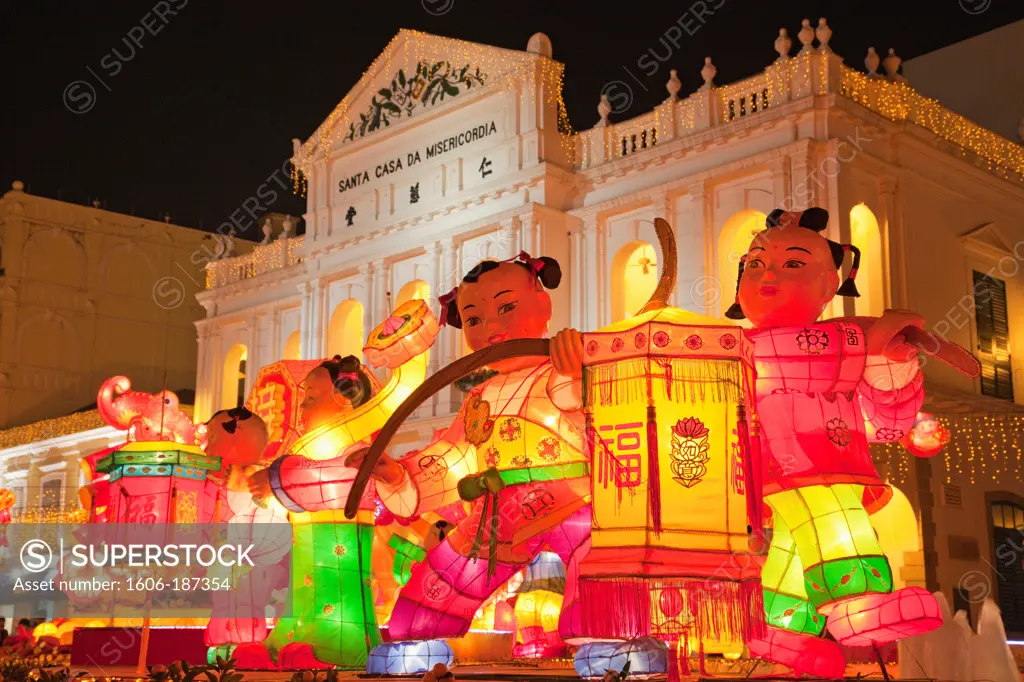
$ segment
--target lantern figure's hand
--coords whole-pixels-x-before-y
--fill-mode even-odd
[[[403,466],[383,452],[375,465],[371,475],[375,479],[392,486],[397,486],[402,482],[404,475]],[[358,469],[361,465],[369,451],[369,448],[363,448],[349,455],[345,460],[345,466]]]
[[[584,349],[581,332],[567,328],[557,333],[550,343],[550,355],[553,368],[557,373],[575,378],[582,378],[584,355]]]
[[[882,316],[874,320],[869,326],[865,325],[865,333],[868,353],[872,355],[884,355],[890,360],[897,362],[906,362],[915,358],[918,351],[917,347],[906,342],[906,338],[901,332],[908,327],[923,328],[925,321],[923,316],[908,310],[891,309],[884,311]]]
[[[265,469],[260,469],[249,474],[247,483],[249,492],[256,498],[269,498],[273,496],[273,492],[270,483],[269,470]]]

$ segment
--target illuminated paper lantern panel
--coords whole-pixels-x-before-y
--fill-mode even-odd
[[[685,631],[691,637],[741,641],[765,629],[759,577],[763,548],[750,541],[749,525],[761,531],[762,513],[751,463],[751,445],[747,430],[751,406],[752,370],[744,352],[742,330],[719,321],[668,307],[641,314],[596,332],[584,334],[584,389],[589,439],[594,448],[592,548],[581,563],[581,593],[585,634],[591,637],[628,639],[648,635],[677,641]],[[750,509],[746,495],[749,487],[755,490]]]
[[[268,428],[268,442],[261,464],[268,465],[280,455],[285,454],[302,433],[300,411],[303,395],[302,383],[311,370],[321,364],[321,360],[285,360],[263,367],[256,376],[245,407],[262,418]]]
[[[198,446],[181,444],[169,441],[128,443],[98,461],[96,471],[109,475],[109,486],[107,520],[112,523],[148,524],[167,523],[200,523],[213,521],[217,512],[217,486],[206,481],[208,473],[219,471],[221,467],[220,459],[206,456]]]

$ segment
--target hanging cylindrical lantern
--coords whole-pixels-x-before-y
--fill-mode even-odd
[[[740,640],[763,627],[760,581],[761,517],[756,475],[751,464],[751,370],[740,328],[666,306],[646,312],[597,332],[584,334],[584,388],[588,413],[588,438],[594,445],[592,548],[580,564],[584,620],[589,636],[627,638],[652,635],[673,639],[690,630],[695,637]]]

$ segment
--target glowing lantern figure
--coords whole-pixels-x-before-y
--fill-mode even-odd
[[[676,258],[671,228],[662,220],[655,221],[667,265],[653,298],[636,316],[583,336],[588,440],[594,444],[593,508],[594,516],[590,550],[580,567],[584,631],[589,637],[629,639],[651,635],[670,642],[669,673],[677,676],[678,646],[688,639],[740,640],[763,635],[759,553],[764,546],[759,486],[748,432],[752,405],[752,368],[746,357],[742,329],[664,305],[675,280]]]
[[[274,589],[286,587],[287,568],[279,564],[290,548],[291,534],[279,524],[287,524],[287,511],[275,500],[255,499],[247,488],[246,474],[259,464],[267,445],[268,430],[262,418],[243,407],[217,412],[207,423],[205,453],[222,461],[220,501],[218,521],[235,524],[253,545],[249,557],[253,565],[227,566],[215,564],[208,569],[208,576],[231,586],[231,590],[218,590],[212,593],[213,611],[204,634],[204,641],[208,647],[208,662],[215,663],[217,657],[234,658],[239,669],[268,669],[274,665],[262,642],[267,635],[265,608]]]
[[[518,588],[514,609],[517,632],[517,643],[513,648],[513,657],[530,659],[559,657],[565,654],[566,646],[558,634],[558,623],[562,608],[565,585],[565,567],[558,555],[551,552],[542,552],[528,565],[522,585]]]
[[[908,433],[900,442],[915,456],[928,458],[937,455],[950,440],[950,431],[944,426],[930,413],[920,412],[917,416],[912,429]]]
[[[464,329],[468,345],[477,351],[453,363],[424,383],[384,425],[363,459],[345,511],[348,516],[356,515],[363,487],[374,476],[383,501],[400,518],[440,510],[460,501],[470,502],[472,511],[413,569],[409,582],[402,588],[388,626],[392,640],[455,638],[469,631],[475,612],[547,546],[571,565],[569,582],[574,582],[578,557],[585,553],[590,529],[590,467],[583,438],[583,423],[578,380],[555,371],[553,364],[537,356],[545,355],[552,302],[546,290],[557,287],[562,274],[555,260],[521,254],[504,262],[484,261],[470,271],[457,289],[441,297],[443,321]],[[430,395],[486,365],[496,372],[471,390],[453,424],[423,450],[406,455],[400,463],[381,455],[400,424]],[[578,637],[580,615],[577,600],[567,595],[558,626],[563,637]],[[392,641],[378,652],[382,656],[416,648]],[[541,349],[515,358],[501,339],[510,339],[511,350]],[[411,656],[403,673],[425,672]]]
[[[0,547],[7,547],[8,543],[6,535],[6,526],[11,520],[11,510],[16,502],[15,495],[10,489],[0,489]]]
[[[279,621],[266,641],[269,650],[277,652],[280,667],[322,667],[325,662],[351,668],[366,665],[368,651],[380,642],[371,587],[370,570],[377,496],[372,486],[364,491],[354,523],[342,513],[356,471],[344,463],[351,450],[364,447],[392,412],[426,376],[426,354],[437,331],[437,323],[423,301],[414,300],[398,308],[391,317],[371,332],[364,353],[373,363],[385,364],[394,371],[389,382],[381,389],[368,369],[343,369],[344,359],[322,389],[316,383],[317,368],[307,378],[303,413],[307,431],[287,449],[290,454],[275,460],[268,471],[275,496],[290,512],[294,530],[291,598],[296,615]],[[352,395],[348,388],[338,394],[337,386],[352,387]]]
[[[797,214],[774,210],[740,263],[736,302],[727,315],[735,319],[749,318],[754,328],[745,332],[756,371],[757,410],[763,430],[759,446],[764,459],[766,501],[774,513],[774,533],[762,577],[769,628],[766,637],[747,642],[752,653],[808,674],[833,678],[842,677],[846,659],[837,643],[818,637],[826,629],[839,643],[851,646],[870,646],[929,631],[943,622],[934,596],[917,586],[893,591],[892,573],[868,519],[871,509],[885,502],[888,489],[877,476],[868,448],[868,441],[893,442],[908,430],[923,399],[922,376],[911,339],[916,339],[924,319],[906,311],[888,311],[880,318],[850,318],[818,322],[817,317],[835,295],[857,296],[854,282],[860,255],[858,249],[823,238],[829,214],[818,207]],[[854,255],[853,269],[841,287],[837,270],[850,250]],[[937,358],[958,351],[953,345],[931,338]],[[967,361],[968,372],[977,364]]]

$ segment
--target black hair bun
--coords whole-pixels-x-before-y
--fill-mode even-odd
[[[539,260],[543,262],[543,266],[537,273],[538,278],[544,287],[548,289],[555,289],[559,286],[562,276],[560,265],[554,258],[548,257],[540,257]]]

